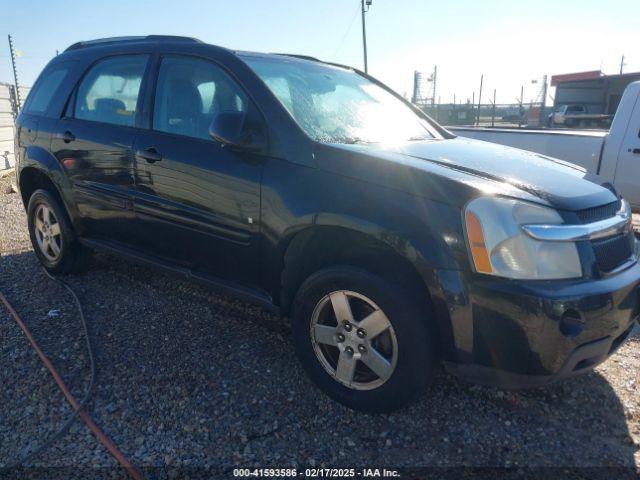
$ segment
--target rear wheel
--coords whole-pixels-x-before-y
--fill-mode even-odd
[[[415,289],[398,286],[370,273],[350,267],[335,267],[318,272],[305,281],[296,297],[293,331],[296,349],[305,369],[313,381],[332,398],[354,409],[375,412],[388,411],[398,408],[413,399],[433,378],[436,361],[434,337],[428,324],[432,319]]]
[[[56,198],[48,190],[40,189],[34,192],[30,198],[27,210],[28,216],[28,224],[31,241],[36,255],[42,264],[50,273],[57,274],[83,270],[87,266],[90,255],[89,251],[79,243],[73,231],[65,211]]]

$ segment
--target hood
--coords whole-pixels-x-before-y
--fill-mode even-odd
[[[328,168],[342,174],[362,179],[448,203],[462,205],[470,198],[482,193],[503,194],[567,210],[579,210],[616,201],[615,193],[599,183],[599,177],[589,174],[579,166],[531,152],[482,141],[459,137],[454,139],[412,142],[395,145],[370,144],[366,145],[336,145],[326,146],[330,151],[324,157]],[[335,164],[336,149],[342,152],[336,156],[343,158]]]

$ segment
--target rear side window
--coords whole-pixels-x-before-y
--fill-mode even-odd
[[[112,57],[96,63],[87,73],[79,86],[76,99],[74,118],[125,126],[133,126],[135,122],[138,100],[141,85],[148,59],[148,55],[127,55],[129,56]]]
[[[209,127],[219,114],[233,115],[244,121],[249,101],[245,93],[222,69],[207,60],[187,57],[166,57],[162,61],[158,76],[153,117],[153,129],[174,134],[209,140]]]
[[[69,72],[68,66],[54,66],[47,70],[45,70],[31,92],[23,110],[28,113],[39,114],[44,114],[47,110],[56,92]]]

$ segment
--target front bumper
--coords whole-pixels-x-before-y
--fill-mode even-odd
[[[467,273],[447,271],[438,272],[441,293],[450,321],[449,338],[453,347],[445,354],[445,365],[449,371],[477,382],[509,388],[535,387],[590,370],[610,356],[630,334],[640,311],[640,264],[635,263],[626,270],[606,278],[577,281],[537,281],[533,282],[513,281]]]

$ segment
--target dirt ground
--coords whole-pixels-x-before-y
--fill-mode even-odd
[[[82,300],[96,352],[98,383],[87,410],[136,466],[160,469],[169,478],[179,477],[183,468],[366,466],[413,467],[541,467],[558,468],[611,467],[640,468],[640,329],[614,356],[591,373],[543,388],[523,391],[506,391],[471,385],[444,373],[418,402],[394,414],[366,415],[348,410],[328,399],[309,382],[295,357],[286,326],[270,314],[184,280],[107,255],[95,255],[89,272],[67,278]],[[81,398],[89,377],[88,361],[76,312],[68,293],[42,273],[29,242],[24,211],[18,195],[4,193],[8,178],[0,181],[0,290],[13,304],[77,396]],[[0,466],[10,463],[18,454],[56,430],[70,409],[13,320],[0,307]],[[78,471],[113,469],[115,463],[82,423],[77,422],[66,436],[32,462],[33,467],[73,467]]]

